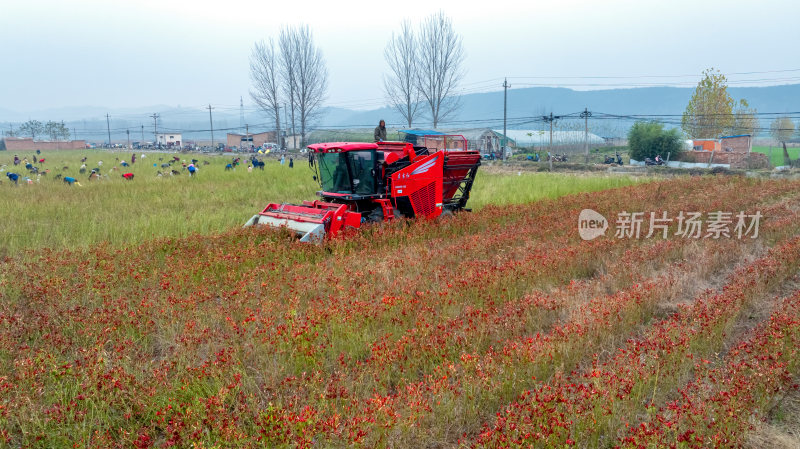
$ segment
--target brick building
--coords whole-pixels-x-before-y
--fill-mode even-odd
[[[751,151],[752,147],[752,139],[750,135],[736,135],[734,136],[723,136],[720,140],[720,146],[722,151],[740,153],[747,153]]]
[[[0,149],[4,149],[8,151],[17,151],[40,150],[45,151],[77,149],[86,149],[86,144],[85,140],[57,141],[35,141],[31,138],[22,138],[8,137],[0,141]]]
[[[277,143],[276,134],[273,130],[272,132],[255,133],[246,135],[233,133],[227,133],[227,147],[248,148],[252,145],[253,148],[262,146],[265,143]]]
[[[721,149],[719,139],[693,139],[693,150],[698,151],[718,151]]]
[[[699,151],[684,152],[680,156],[679,161],[706,164],[729,164],[731,169],[755,169],[770,168],[769,158],[766,154],[753,152]]]

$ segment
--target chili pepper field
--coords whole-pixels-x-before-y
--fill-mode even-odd
[[[281,230],[247,228],[157,237],[117,246],[107,243],[8,252],[0,264],[0,445],[11,447],[390,447],[394,448],[499,447],[755,447],[797,442],[797,428],[778,434],[797,406],[800,336],[800,182],[728,176],[674,178],[520,204],[491,205],[441,221],[398,220],[316,245],[298,243]],[[584,241],[581,230],[597,230],[602,221],[579,221],[585,209],[606,220],[607,230]]]

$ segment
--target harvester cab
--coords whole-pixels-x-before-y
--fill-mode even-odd
[[[302,205],[270,204],[261,212],[250,219],[244,226],[259,224],[288,228],[297,234],[301,241],[317,241],[334,236],[346,227],[359,228],[363,223],[387,221],[400,217],[422,217],[433,218],[465,209],[471,188],[480,163],[480,152],[468,150],[467,141],[461,136],[438,135],[421,138],[422,145],[415,146],[406,142],[355,143],[342,142],[314,144],[308,148],[317,181],[322,189],[316,193],[320,200],[304,201]]]

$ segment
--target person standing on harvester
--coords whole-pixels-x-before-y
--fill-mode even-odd
[[[387,133],[384,120],[380,120],[379,125],[375,128],[374,133],[374,141],[377,142],[382,142],[386,140],[387,134]]]

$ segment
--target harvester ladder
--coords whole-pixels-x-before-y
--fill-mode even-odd
[[[478,167],[480,166],[480,162],[471,167],[466,176],[459,182],[458,193],[448,200],[445,203],[450,210],[459,210],[464,209],[469,198],[470,192],[476,176]],[[448,163],[446,159],[445,164]]]

